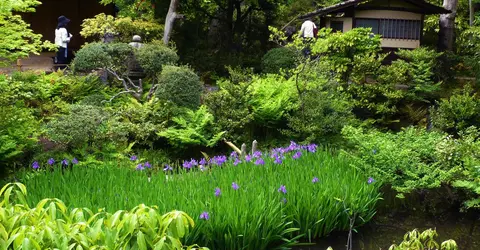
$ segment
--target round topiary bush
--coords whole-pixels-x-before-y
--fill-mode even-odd
[[[167,65],[164,66],[159,78],[159,85],[156,94],[159,99],[172,102],[180,106],[195,109],[200,106],[200,99],[203,88],[199,77],[190,69],[186,67],[182,67]]]
[[[151,75],[155,75],[162,71],[163,65],[172,65],[176,63],[179,59],[179,58],[175,51],[162,44],[144,44],[141,48],[135,51],[135,55],[136,59],[143,69],[146,74]]]
[[[264,73],[278,73],[282,69],[292,69],[296,67],[297,61],[299,54],[296,50],[292,48],[283,47],[281,48],[275,48],[269,51],[263,56],[262,61],[262,69]]]
[[[132,60],[133,52],[133,47],[125,43],[92,43],[85,46],[77,52],[73,63],[75,71],[89,71],[107,67],[118,71],[122,71],[127,70],[128,64]]]
[[[75,58],[73,61],[74,69],[76,71],[88,71],[99,68],[103,67],[105,62],[110,60],[110,57],[107,52],[103,43],[92,43],[86,45],[76,53]]]

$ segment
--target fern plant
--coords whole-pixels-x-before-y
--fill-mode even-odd
[[[206,106],[202,106],[196,111],[185,109],[184,113],[171,119],[175,125],[157,133],[161,137],[166,138],[171,145],[177,148],[183,148],[187,146],[203,146],[212,147],[220,140],[225,132],[219,132],[214,130],[214,116],[210,113],[208,111]]]

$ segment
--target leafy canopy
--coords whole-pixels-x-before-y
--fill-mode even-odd
[[[36,34],[28,27],[31,26],[23,20],[20,15],[14,14],[14,12],[34,12],[37,5],[42,4],[38,1],[34,0],[2,0],[0,7],[0,37],[2,38],[0,41],[0,66],[7,65],[16,59],[26,57],[31,53],[36,54],[40,53],[44,49],[53,49],[56,47],[49,42],[42,42],[42,37],[40,34]]]

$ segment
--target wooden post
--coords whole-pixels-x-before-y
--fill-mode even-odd
[[[22,71],[22,60],[21,59],[17,59],[17,65],[18,71]]]

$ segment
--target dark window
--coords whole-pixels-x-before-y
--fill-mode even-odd
[[[386,19],[375,19],[357,18],[356,21],[356,27],[363,27],[372,28],[372,32],[376,34],[380,34],[384,38],[401,39],[420,40],[421,32],[421,21],[417,20]]]
[[[370,19],[358,18],[360,19],[356,19],[356,27],[371,28],[373,33],[378,34],[379,34],[379,19]]]
[[[331,28],[333,32],[343,32],[343,21],[331,21],[330,24],[330,28]]]

